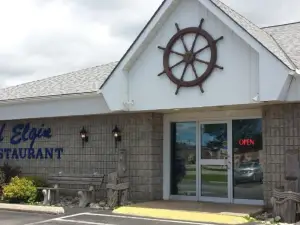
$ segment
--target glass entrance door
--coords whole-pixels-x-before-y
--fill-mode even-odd
[[[238,119],[221,122],[185,121],[181,121],[171,122],[170,143],[170,182],[168,185],[170,195],[170,199],[179,200],[185,200],[219,202],[223,202],[244,204],[263,204],[263,175],[264,157],[262,141],[261,118],[255,118],[253,119]]]
[[[231,131],[230,127],[231,123],[225,122],[210,123],[200,123],[199,128],[199,135],[200,137],[198,141],[199,145],[198,152],[199,152],[198,169],[199,173],[198,178],[198,195],[200,201],[230,202],[231,202],[232,196],[232,152],[232,139],[230,135]]]

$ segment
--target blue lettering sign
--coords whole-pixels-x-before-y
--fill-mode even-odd
[[[1,143],[4,139],[4,136],[3,135],[6,124],[2,124],[2,126],[0,128],[0,141]]]
[[[10,141],[10,143],[14,145],[19,144],[22,142],[30,141],[30,148],[33,148],[33,146],[36,140],[39,139],[44,138],[48,138],[48,139],[52,137],[51,130],[51,128],[44,128],[44,124],[42,124],[40,128],[31,127],[29,122],[25,124],[18,124],[12,128],[12,135]]]
[[[11,149],[9,148],[5,148],[4,151],[6,154],[6,159],[9,159],[10,157]]]
[[[53,159],[53,153],[55,153],[56,157],[56,159],[61,159],[61,155],[63,152],[63,148],[56,148],[54,151],[53,148],[44,148],[46,149],[40,148],[37,149],[33,148],[18,148],[20,149],[15,148],[11,149],[12,148],[0,148],[0,159],[26,159],[24,158],[31,159],[49,159],[47,158]]]
[[[42,159],[44,158],[42,152],[42,148],[39,148],[36,155],[36,159],[39,159],[37,158]]]
[[[63,148],[44,148],[46,149],[40,148],[34,149],[35,140],[36,141],[42,138],[46,138],[48,139],[52,137],[51,128],[45,128],[43,124],[38,128],[31,126],[29,122],[25,124],[18,124],[13,127],[11,136],[10,140],[10,144],[17,145],[23,142],[29,142],[29,148],[0,148],[0,159],[17,159],[15,160],[22,159],[53,159],[53,155],[55,154],[57,159],[61,159],[61,156],[63,152]],[[2,124],[0,127],[0,142],[4,141],[4,133],[6,124]]]
[[[27,149],[26,148],[24,149],[20,148],[18,149],[19,151],[19,157],[22,159],[26,158],[26,153]]]
[[[12,159],[19,159],[19,154],[18,156],[17,148],[14,148],[12,154]]]
[[[57,159],[60,159],[61,157],[61,153],[63,152],[63,148],[56,148],[55,151],[57,154]]]
[[[28,159],[34,159],[35,157],[35,153],[33,148],[29,148],[28,151]]]
[[[47,160],[48,156],[52,159],[53,157],[53,148],[46,148],[45,151],[45,157]]]

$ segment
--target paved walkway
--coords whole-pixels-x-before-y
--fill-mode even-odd
[[[1,224],[10,225],[211,225],[206,223],[192,222],[187,222],[171,220],[157,219],[151,218],[130,216],[116,215],[109,212],[99,212],[99,211],[79,213],[61,216],[54,216],[43,214],[39,214],[16,212],[0,211],[0,218]],[[217,225],[223,225],[222,223]]]
[[[206,223],[225,224],[243,224],[247,223],[246,216],[252,215],[258,213],[262,211],[262,207],[258,206],[252,206],[229,204],[222,204],[198,202],[184,201],[151,201],[117,208],[114,212],[119,214],[137,216],[143,216],[147,217],[165,219],[186,221],[190,221]]]
[[[69,225],[73,224],[86,225],[167,225],[188,225],[207,225],[212,224],[216,225],[233,224],[249,224],[243,217],[249,213],[253,213],[261,207],[225,204],[203,203],[180,201],[153,201],[119,208],[113,211],[103,211],[87,208],[69,208],[64,215],[54,215],[18,212],[4,211],[0,210],[0,225]]]

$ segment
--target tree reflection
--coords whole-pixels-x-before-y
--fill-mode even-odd
[[[196,140],[196,122],[181,122],[179,123],[172,123],[171,126],[171,195],[196,195]]]
[[[227,124],[204,124],[202,125],[201,134],[202,143],[201,150],[201,154],[203,159],[206,159],[219,158],[223,156],[220,154],[226,153],[227,149]]]

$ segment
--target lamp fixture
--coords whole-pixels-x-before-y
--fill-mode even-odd
[[[80,132],[80,136],[82,140],[82,147],[84,147],[84,143],[89,141],[88,140],[87,132],[83,126]]]
[[[115,146],[117,149],[117,142],[120,142],[121,140],[121,132],[117,125],[115,125],[114,129],[112,131],[115,141]]]

